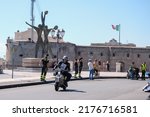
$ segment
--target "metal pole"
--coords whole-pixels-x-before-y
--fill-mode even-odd
[[[120,28],[121,28],[119,23],[119,46],[121,44],[120,41]]]
[[[34,26],[34,4],[35,0],[31,0],[31,18],[32,26]],[[31,38],[33,41],[33,36],[34,36],[33,32],[33,28],[32,27]]]
[[[12,57],[12,78],[13,80],[14,72],[14,54]]]
[[[57,38],[57,64],[58,62],[58,48],[59,50],[58,41],[58,35]]]
[[[14,72],[14,44],[12,44],[12,78],[13,80]]]

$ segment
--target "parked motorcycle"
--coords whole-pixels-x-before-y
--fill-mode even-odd
[[[55,77],[55,81],[54,88],[55,86],[55,91],[58,91],[60,87],[64,89],[62,90],[66,90],[67,86],[67,82],[65,81],[65,77],[64,76],[61,72],[60,68],[57,68],[55,71],[55,75],[54,73]]]

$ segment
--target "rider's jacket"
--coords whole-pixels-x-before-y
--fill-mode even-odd
[[[63,60],[61,61],[60,61],[56,67],[59,67],[62,71],[66,71],[69,72],[70,70],[70,64],[67,60],[67,62],[64,62]]]

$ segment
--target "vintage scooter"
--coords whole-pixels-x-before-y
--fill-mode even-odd
[[[67,86],[67,84],[66,84],[64,75],[61,73],[61,69],[60,68],[56,68],[55,71],[54,75],[55,77],[55,81],[54,88],[55,86],[55,91],[58,91],[60,87],[64,89],[62,90],[66,90]]]

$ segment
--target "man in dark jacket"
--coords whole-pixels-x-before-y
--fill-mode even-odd
[[[68,86],[67,82],[70,81],[70,80],[72,76],[69,72],[70,70],[70,63],[68,61],[68,57],[66,56],[64,56],[62,60],[63,61],[60,61],[56,67],[59,67],[61,69],[61,73],[66,77],[65,82],[66,80],[65,85]]]
[[[48,69],[48,62],[49,64],[48,56],[50,55],[46,54],[45,56],[41,61],[42,66],[41,77],[41,81],[47,81],[45,79]]]
[[[83,78],[81,77],[81,73],[83,66],[83,61],[81,60],[83,60],[82,56],[79,60],[79,78]]]

